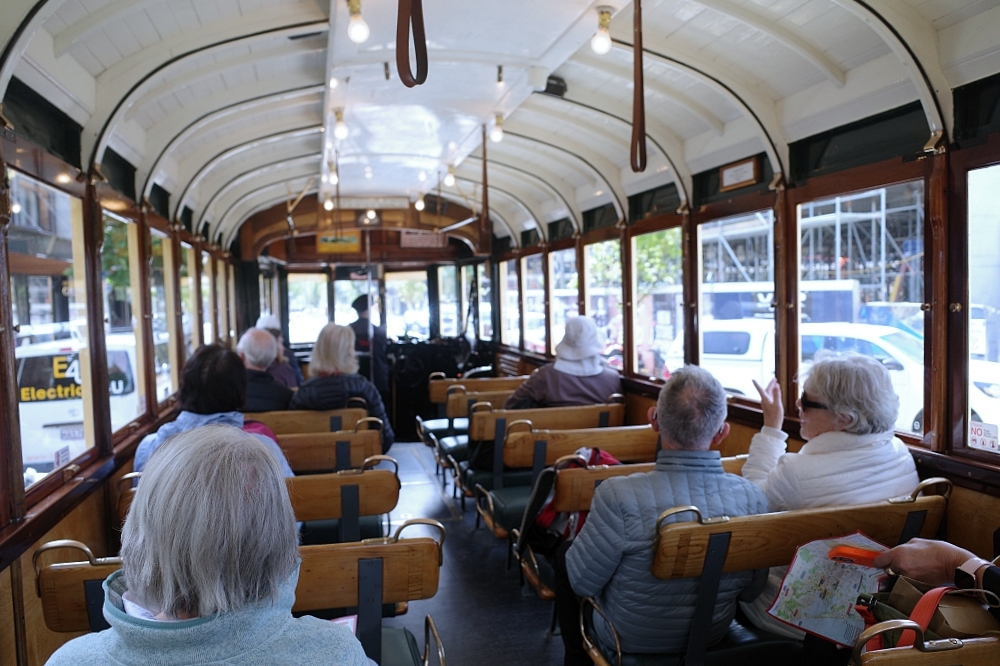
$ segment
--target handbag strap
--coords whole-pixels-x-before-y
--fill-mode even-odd
[[[910,620],[917,623],[922,629],[926,631],[942,597],[948,592],[957,588],[950,586],[943,586],[932,589],[921,596],[910,615]],[[915,632],[910,630],[904,630],[896,647],[912,647],[916,638]]]

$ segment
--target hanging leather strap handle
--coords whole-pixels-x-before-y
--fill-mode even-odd
[[[948,592],[956,588],[950,586],[942,586],[931,590],[922,595],[910,615],[910,620],[918,624],[925,632],[943,596]],[[914,631],[904,630],[896,647],[908,647],[913,646],[916,636]]]
[[[403,84],[410,88],[422,84],[426,81],[428,70],[428,63],[426,39],[422,9],[422,0],[399,0],[398,5],[396,40],[396,61],[398,73]],[[411,71],[409,46],[411,24],[413,32],[413,37],[416,59],[416,76]]]
[[[644,98],[643,55],[641,5],[641,0],[634,0],[633,49],[633,72],[634,76],[632,129],[630,159],[633,172],[644,172],[647,162]]]

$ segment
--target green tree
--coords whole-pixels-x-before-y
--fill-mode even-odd
[[[640,297],[651,294],[656,288],[667,286],[676,285],[681,274],[682,263],[681,234],[679,229],[669,229],[658,232],[636,236],[635,252],[637,291]]]

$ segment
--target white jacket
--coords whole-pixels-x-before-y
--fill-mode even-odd
[[[798,453],[785,453],[787,434],[766,425],[752,440],[742,475],[760,486],[768,499],[771,511],[869,503],[911,493],[919,482],[913,459],[905,445],[890,432],[861,435],[839,432],[826,432],[808,441]],[[802,637],[802,632],[778,621],[766,612],[777,595],[786,567],[776,567],[771,569],[766,589],[753,603],[740,603],[746,615],[760,628],[787,636]]]

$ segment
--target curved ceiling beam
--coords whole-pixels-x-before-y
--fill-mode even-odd
[[[308,164],[319,163],[323,153],[310,153],[287,159],[273,161],[243,172],[234,177],[215,192],[203,208],[195,228],[200,229],[210,216],[213,208],[217,202],[222,203],[223,198],[238,187],[246,184],[263,174],[276,172]]]
[[[700,4],[717,12],[728,16],[756,30],[765,34],[794,52],[823,74],[834,85],[839,88],[844,86],[846,79],[846,72],[822,52],[797,35],[779,26],[776,21],[749,11],[729,0],[695,0]]]
[[[61,0],[4,0],[3,9],[3,19],[0,23],[0,44],[4,45],[0,55],[0,100],[4,99],[11,78],[16,67],[34,35],[62,4]]]
[[[141,96],[131,101],[123,116],[123,123],[131,120],[149,105],[157,102],[166,96],[179,90],[193,86],[206,79],[246,65],[257,67],[268,62],[325,52],[325,48],[315,48],[307,49],[293,42],[279,48],[268,50],[252,60],[248,60],[245,54],[234,54],[233,58],[216,60],[209,64],[183,72],[182,78],[166,79],[146,87]]]
[[[597,155],[590,150],[574,142],[566,141],[561,141],[561,145],[549,142],[544,139],[504,128],[504,138],[513,137],[523,141],[545,146],[554,150],[570,156],[586,165],[608,189],[612,197],[612,202],[621,221],[627,218],[627,211],[623,202],[627,202],[627,198],[621,185],[620,170],[617,166],[602,156]],[[613,184],[604,173],[605,171],[618,176]]]
[[[788,162],[788,144],[777,115],[774,101],[747,88],[718,66],[706,64],[689,50],[668,44],[665,40],[654,35],[644,36],[643,53],[666,65],[691,76],[724,96],[736,105],[755,124],[775,174],[785,175]],[[613,38],[613,48],[626,49],[630,54],[634,48],[631,43]]]
[[[933,139],[934,132],[941,132],[941,138],[946,146],[953,130],[954,116],[953,96],[950,85],[941,67],[937,32],[932,25],[917,14],[915,9],[882,0],[832,0],[862,20],[886,43],[906,69],[918,95]]]
[[[205,175],[227,159],[244,152],[262,146],[297,138],[321,134],[322,125],[305,127],[255,138],[250,141],[231,147],[217,154],[198,169],[184,187],[176,201],[172,212],[171,219],[176,219],[183,206],[190,191],[198,185]]]
[[[499,199],[507,198],[514,202],[516,206],[522,209],[535,224],[541,237],[545,240],[545,234],[540,214],[534,207],[528,204],[515,194],[509,191],[490,184],[488,188],[491,194],[495,193],[499,194]],[[463,177],[456,172],[455,177],[457,181],[467,182],[481,187],[481,181],[474,178]]]
[[[582,231],[582,213],[575,202],[575,193],[563,187],[556,184],[554,180],[540,177],[537,172],[538,166],[525,161],[518,160],[512,156],[505,155],[499,160],[492,156],[501,150],[500,146],[492,146],[489,151],[490,156],[487,160],[488,167],[495,166],[521,174],[531,181],[541,183],[559,199],[567,210],[569,219],[577,231]],[[482,162],[482,155],[471,154],[466,158]]]
[[[297,197],[305,186],[303,179],[307,184],[312,178],[311,189],[314,182],[318,187],[317,169],[308,164],[301,164],[280,169],[276,169],[264,173],[265,178],[254,183],[252,187],[244,187],[216,220],[205,220],[196,228],[201,229],[203,224],[208,223],[208,238],[221,234],[225,237],[227,231],[223,222],[240,203],[263,189],[270,188],[280,184],[285,184],[285,199],[289,199],[289,189],[292,198]],[[292,183],[300,183],[294,187]]]
[[[298,100],[297,104],[317,103],[322,109],[322,96],[325,86],[321,84],[284,89],[274,92],[244,97],[240,91],[227,91],[228,95],[214,96],[173,113],[157,125],[157,132],[147,136],[146,154],[136,171],[136,190],[142,193],[142,198],[148,197],[156,175],[167,155],[197,133],[220,121],[236,116],[242,116],[271,104]],[[316,101],[306,101],[310,95],[320,95]],[[227,102],[228,96],[237,96],[237,101]],[[223,102],[221,107],[216,105]]]
[[[263,29],[248,34],[239,32],[243,22],[236,22],[234,26],[208,33],[202,30],[195,31],[204,41],[199,43],[197,39],[183,34],[144,50],[106,70],[97,79],[97,108],[85,126],[82,135],[82,154],[86,157],[85,166],[99,163],[111,134],[136,96],[140,94],[153,78],[188,58],[223,50],[238,45],[250,45],[257,41],[296,36],[324,27],[326,23],[304,22]],[[156,53],[173,46],[188,47],[183,52],[175,54],[171,52],[161,54],[162,60],[156,60]]]
[[[689,193],[693,186],[693,177],[686,163],[683,159],[684,151],[683,145],[678,137],[668,130],[662,129],[662,125],[654,120],[647,118],[646,125],[647,130],[646,136],[664,157],[672,172],[671,176],[677,188],[682,205],[690,201]],[[589,113],[612,118],[620,122],[627,128],[631,128],[631,119],[625,116],[619,115],[599,106],[602,100],[594,99],[588,95],[581,100],[540,94],[531,96],[531,100],[559,100],[553,104],[559,103],[570,104],[585,110]],[[669,151],[663,147],[664,142],[670,147]],[[681,159],[675,160],[672,156],[680,155]]]
[[[692,98],[666,86],[653,79],[646,78],[644,83],[645,89],[670,100],[687,111],[710,129],[720,136],[724,133],[724,122],[713,112]],[[633,79],[631,70],[616,66],[609,58],[593,55],[583,50],[570,60],[568,64],[574,64],[601,72],[631,84]]]

